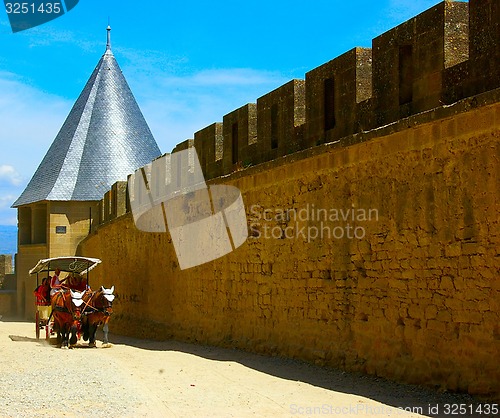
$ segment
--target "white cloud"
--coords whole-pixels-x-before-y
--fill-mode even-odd
[[[15,167],[18,174],[17,178],[30,179],[64,121],[71,107],[71,103],[57,96],[45,93],[30,86],[15,74],[0,71],[0,146],[2,150],[0,157],[0,166],[10,166]]]
[[[1,195],[0,198],[0,209],[6,209],[10,208],[10,207],[16,198],[17,197],[12,194],[9,194],[5,195]]]
[[[232,86],[267,85],[274,83],[284,82],[284,78],[279,74],[275,72],[254,70],[255,69],[237,68],[233,69],[217,69],[203,70],[192,75],[181,77],[169,76],[162,78],[161,82],[164,86],[168,86],[172,85],[186,87]]]
[[[17,197],[16,195],[10,193],[11,189],[8,190],[6,195],[1,188],[0,191],[0,225],[17,225],[17,213],[15,209],[10,208],[10,207]]]
[[[20,195],[40,163],[63,123],[69,111],[71,103],[57,96],[45,93],[32,87],[21,78],[15,74],[0,71],[0,146],[2,150],[0,157],[0,225],[16,224],[16,211],[9,208]]]
[[[255,103],[259,97],[269,92],[290,80],[276,72],[242,68],[232,68],[203,70],[192,74],[180,75],[165,71],[143,72],[140,68],[134,67],[124,66],[124,73],[135,95],[154,136],[163,152],[170,152],[176,144],[193,137],[195,132],[215,122],[221,122],[224,115],[248,103]]]
[[[0,165],[0,182],[4,181],[11,185],[15,186],[19,186],[20,185],[22,181],[22,177],[20,175],[13,166],[9,165]]]

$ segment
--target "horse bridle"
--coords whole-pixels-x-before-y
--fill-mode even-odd
[[[109,308],[112,308],[112,304],[110,302],[108,306],[100,308],[96,308],[96,307],[90,305],[91,300],[96,296],[98,292],[103,292],[99,290],[97,291],[92,293],[90,298],[86,301],[88,302],[84,301],[85,305],[83,309],[83,311],[84,315],[88,315],[90,313],[102,313],[107,316],[109,316],[113,313],[108,311]],[[91,309],[93,311],[91,312],[84,312],[88,309],[87,308]]]

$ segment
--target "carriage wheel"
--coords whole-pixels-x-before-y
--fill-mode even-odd
[[[40,337],[40,322],[39,313],[37,309],[36,313],[35,324],[36,330],[35,328],[36,334],[36,339],[39,339]]]
[[[48,340],[50,339],[51,331],[51,325],[49,321],[47,320],[45,328],[46,332],[46,337],[45,335],[46,340]]]

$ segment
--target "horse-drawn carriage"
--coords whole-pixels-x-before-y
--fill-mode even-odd
[[[39,339],[41,330],[45,329],[45,338],[48,339],[57,332],[57,338],[62,347],[74,346],[80,337],[89,341],[89,346],[95,346],[95,335],[98,327],[102,325],[104,333],[104,344],[107,344],[108,323],[112,310],[113,295],[114,287],[107,289],[103,287],[96,291],[91,290],[89,282],[89,272],[99,264],[101,260],[93,258],[71,256],[40,260],[35,267],[30,270],[30,274],[37,274],[37,287],[35,291],[35,301],[36,307],[35,322],[36,338]],[[55,288],[50,289],[51,279],[50,272],[57,272],[68,274]],[[40,275],[46,274],[40,285]]]

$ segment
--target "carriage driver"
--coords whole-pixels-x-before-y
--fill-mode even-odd
[[[58,291],[62,289],[62,283],[67,279],[64,279],[60,280],[59,277],[61,270],[57,267],[54,272],[54,276],[51,278],[51,282],[50,284],[51,288],[50,295],[51,297]]]
[[[76,273],[71,273],[67,281],[69,288],[78,291],[82,292],[83,291],[88,290],[87,282],[80,274]]]

